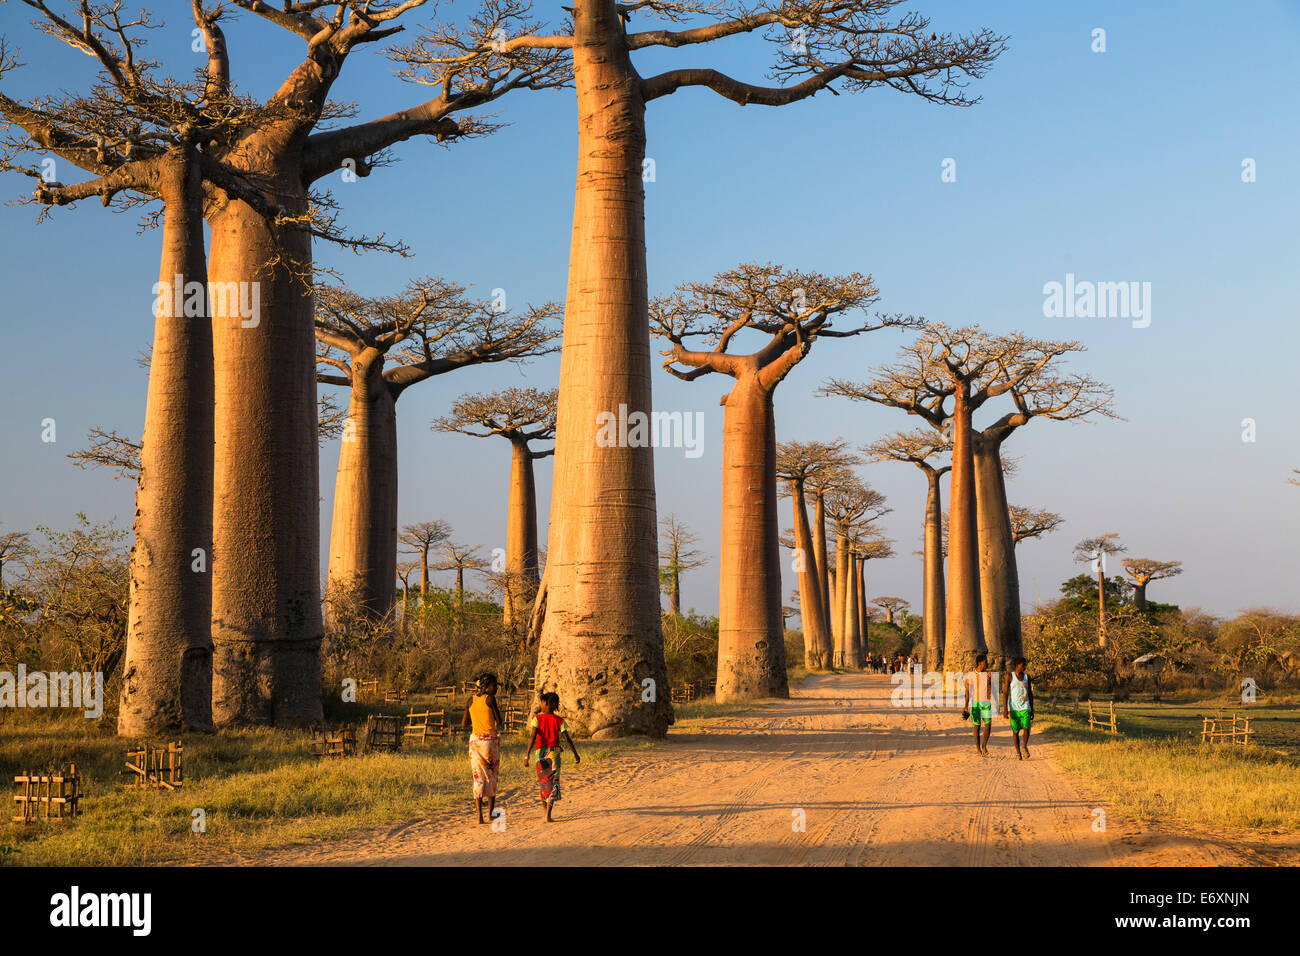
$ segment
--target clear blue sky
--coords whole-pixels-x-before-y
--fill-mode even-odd
[[[1079,538],[1117,531],[1132,555],[1185,562],[1184,576],[1152,585],[1152,598],[1227,614],[1254,604],[1300,609],[1293,584],[1300,490],[1285,483],[1300,457],[1292,368],[1300,343],[1296,226],[1300,218],[1300,125],[1292,75],[1300,18],[1294,3],[994,3],[918,2],[941,30],[986,26],[1010,36],[1009,49],[977,88],[984,102],[966,111],[936,106],[887,90],[815,100],[779,110],[736,106],[705,91],[686,91],[650,104],[648,155],[656,160],[657,181],[646,186],[651,294],[755,258],[830,273],[857,270],[875,275],[885,310],[1087,343],[1075,364],[1114,386],[1123,421],[1081,426],[1036,421],[1007,444],[1020,469],[1010,484],[1011,502],[1060,511],[1067,521],[1058,533],[1019,549],[1024,601],[1053,599],[1060,581],[1077,572],[1069,553]],[[159,236],[137,233],[135,217],[87,203],[37,227],[33,207],[0,207],[6,373],[0,380],[0,518],[8,530],[68,524],[77,510],[130,527],[132,486],[67,463],[92,424],[139,435],[147,380],[134,358],[149,343]],[[331,185],[352,230],[403,237],[414,259],[318,251],[362,293],[387,293],[419,273],[505,290],[514,303],[564,296],[576,144],[572,93],[518,93],[498,103],[501,134],[448,148],[404,143],[398,165],[359,182]],[[427,426],[458,394],[520,384],[553,385],[559,359],[464,371],[413,388],[400,403],[401,522],[447,518],[461,541],[502,545],[509,447],[504,442],[434,434]],[[859,339],[821,342],[778,391],[778,438],[869,440],[917,422],[894,412],[813,395],[827,376],[864,378],[906,339],[882,331]],[[686,384],[658,374],[655,407],[705,413],[704,456],[694,460],[670,449],[657,457],[660,513],[676,512],[716,555],[722,379]],[[923,480],[911,466],[879,464],[862,471],[895,509],[882,523],[900,557],[870,565],[869,593],[919,598]],[[1042,286],[1070,272],[1088,280],[1152,282],[1152,324],[1141,330],[1120,319],[1044,319]],[[89,60],[30,30],[25,7],[0,5],[0,28],[28,64],[3,81],[9,95],[83,87]],[[264,96],[302,54],[300,41],[245,14],[228,27],[235,83]],[[423,91],[398,81],[376,49],[351,60],[334,92],[369,117],[419,101]],[[653,53],[637,61],[646,75],[667,64],[712,65],[760,81],[770,60],[761,42],[738,39],[717,47]],[[150,36],[150,53],[180,72],[198,64],[183,3],[151,4],[174,24]],[[706,612],[716,609],[716,560],[684,581],[684,603]],[[322,452],[322,552],[327,539],[337,447]],[[549,515],[550,460],[540,468],[542,516]],[[42,445],[40,421],[55,417],[59,441]],[[27,193],[27,181],[4,177],[7,199]],[[1106,29],[1107,53],[1090,52],[1095,27]],[[1258,182],[1241,182],[1241,161],[1256,160]],[[957,182],[941,183],[941,162],[956,159]],[[1257,441],[1242,443],[1242,418],[1256,419]]]

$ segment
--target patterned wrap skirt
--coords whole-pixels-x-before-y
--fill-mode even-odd
[[[473,778],[473,793],[476,798],[488,799],[496,796],[500,758],[500,734],[471,734],[469,741],[469,755]]]
[[[540,799],[544,802],[551,802],[558,801],[561,797],[560,775],[562,751],[558,748],[544,748],[538,751],[536,770],[540,793]]]

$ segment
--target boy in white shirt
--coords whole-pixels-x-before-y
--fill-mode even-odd
[[[1014,659],[1014,669],[1004,687],[1002,695],[1002,715],[1009,718],[1018,759],[1028,759],[1030,755],[1028,745],[1031,724],[1034,714],[1034,705],[1032,681],[1026,671],[1026,660],[1022,657]],[[1021,734],[1023,734],[1023,753],[1022,748]]]

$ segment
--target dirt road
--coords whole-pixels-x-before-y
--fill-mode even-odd
[[[954,712],[892,707],[888,677],[864,675],[811,677],[786,701],[766,703],[743,715],[708,720],[703,729],[677,733],[651,747],[632,748],[606,760],[577,766],[566,756],[564,790],[553,825],[543,823],[532,785],[504,789],[505,829],[474,825],[469,810],[409,823],[340,842],[289,847],[257,862],[269,864],[754,865],[1180,865],[1276,862],[1244,856],[1240,844],[1136,831],[1108,810],[1105,832],[1093,831],[1094,808],[1105,805],[1083,795],[1054,762],[1051,742],[1031,742],[1032,759],[1017,762],[1005,721],[997,720],[989,758],[976,755],[969,726]],[[521,761],[503,779],[525,780]]]

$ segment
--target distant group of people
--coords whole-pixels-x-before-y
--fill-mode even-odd
[[[998,709],[1003,717],[1009,719],[1018,759],[1028,759],[1030,755],[1028,743],[1034,712],[1032,680],[1026,670],[1027,662],[1022,656],[1012,660],[1012,670],[998,692]],[[980,756],[988,756],[987,745],[991,730],[994,703],[993,698],[992,675],[989,671],[987,653],[980,653],[976,659],[976,671],[968,675],[965,684],[963,719],[969,719],[974,726],[975,745]]]
[[[487,823],[494,817],[500,759],[500,736],[504,722],[496,701],[498,682],[495,674],[487,673],[477,679],[474,692],[467,704],[461,725],[471,730],[468,748],[479,824]],[[558,714],[560,702],[557,693],[547,692],[538,696],[538,711],[528,723],[529,743],[525,759],[525,767],[531,766],[533,751],[537,751],[536,775],[546,823],[551,823],[554,803],[561,798],[560,775],[563,739],[573,754],[575,764],[582,761],[569,733],[566,721]],[[485,801],[487,805],[487,820],[483,819]]]
[[[920,662],[911,655],[896,655],[892,658],[882,655],[868,655],[865,665],[867,670],[874,673],[892,674],[911,671]]]

